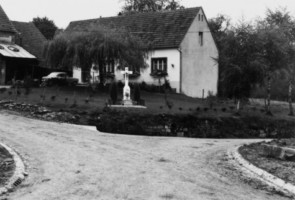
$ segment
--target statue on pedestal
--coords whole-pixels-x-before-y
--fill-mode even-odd
[[[131,94],[129,84],[129,74],[132,74],[133,72],[128,70],[128,67],[125,67],[125,71],[122,71],[123,76],[124,74],[124,78],[125,84],[123,90],[123,104],[126,105],[132,105]]]

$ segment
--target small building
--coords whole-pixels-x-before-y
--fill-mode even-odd
[[[168,80],[171,86],[177,92],[193,97],[206,97],[209,93],[216,94],[218,81],[218,65],[214,59],[218,57],[218,50],[209,27],[205,14],[201,6],[194,8],[181,9],[173,11],[142,13],[124,16],[111,17],[77,21],[71,22],[65,31],[68,32],[81,32],[89,30],[94,27],[124,28],[132,34],[138,34],[142,40],[146,43],[152,44],[152,51],[150,51],[146,62],[149,67],[140,72],[140,75],[130,81],[143,82],[156,85],[163,84],[163,80],[159,79],[155,74],[160,72],[167,73],[166,79]],[[106,65],[105,73],[112,74],[115,80],[123,80],[122,74],[116,67],[116,62]],[[78,67],[73,67],[73,76],[83,83],[86,79],[84,75],[90,72],[84,72]],[[99,76],[98,70],[92,69],[90,74],[93,76]]]
[[[6,14],[0,5],[0,85],[8,84],[12,84],[12,80],[23,80],[27,76],[34,78],[40,78],[42,72],[47,73],[47,69],[41,67],[43,66],[42,55],[43,46],[46,41],[45,37],[41,34],[39,30],[35,27],[33,23],[10,21]]]

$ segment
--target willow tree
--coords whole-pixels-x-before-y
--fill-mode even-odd
[[[132,70],[139,70],[146,67],[145,58],[147,57],[147,53],[150,49],[148,45],[144,44],[137,36],[131,34],[127,31],[123,29],[111,29],[104,27],[90,27],[88,31],[70,32],[65,32],[58,36],[53,40],[48,42],[45,46],[43,54],[48,65],[53,68],[68,70],[72,70],[73,66],[79,67],[84,71],[90,71],[93,65],[98,65],[100,83],[104,83],[105,75],[103,72],[106,65],[111,61],[115,61],[120,69],[128,67]]]

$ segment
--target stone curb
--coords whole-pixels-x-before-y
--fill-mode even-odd
[[[13,175],[9,180],[8,182],[4,187],[0,188],[0,195],[7,193],[7,192],[20,184],[28,174],[25,171],[25,166],[22,160],[18,154],[9,147],[6,145],[2,143],[0,143],[0,145],[6,149],[12,156],[15,164],[15,170]]]
[[[251,163],[242,157],[242,156],[238,151],[241,146],[231,149],[228,153],[228,155],[240,165],[240,168],[251,176],[254,177],[258,179],[264,183],[276,189],[277,190],[282,192],[286,194],[291,194],[294,198],[295,196],[295,186],[289,183],[287,183],[283,180],[259,168],[255,166]]]
[[[81,125],[66,123],[59,123],[66,126],[68,126],[75,127],[88,130],[93,131],[94,131],[98,132],[96,128],[96,126],[88,125]]]
[[[274,145],[262,144],[261,144],[264,148],[264,154],[268,156],[275,157],[275,158],[284,160],[289,157],[294,157],[295,153],[295,149],[286,147],[282,147]]]

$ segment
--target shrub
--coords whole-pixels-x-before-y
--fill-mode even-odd
[[[136,101],[139,105],[139,103],[141,99],[140,88],[139,84],[135,84],[134,89],[134,98],[133,96],[135,102]]]
[[[197,115],[185,114],[176,114],[172,115],[160,114],[145,114],[132,112],[111,110],[112,109],[107,109],[99,116],[99,120],[94,122],[99,131],[123,134],[169,136],[176,136],[180,134],[186,137],[205,138],[257,138],[261,137],[261,132],[263,132],[266,138],[287,138],[294,137],[295,122],[293,121],[279,120],[270,118],[262,118],[250,116],[238,117],[223,117],[217,119],[213,117],[198,117]]]
[[[28,95],[31,91],[31,89],[33,85],[33,81],[31,77],[30,76],[26,76],[26,79],[25,77],[24,81],[25,95]]]
[[[110,87],[110,96],[112,103],[112,104],[116,104],[117,100],[117,83],[114,81],[113,81]]]
[[[207,99],[207,103],[210,109],[212,109],[214,105],[214,104],[217,100],[217,97],[213,95],[213,92],[212,91],[208,91],[208,95],[206,101]]]
[[[6,90],[7,92],[7,88],[0,88],[0,93],[3,94]]]

